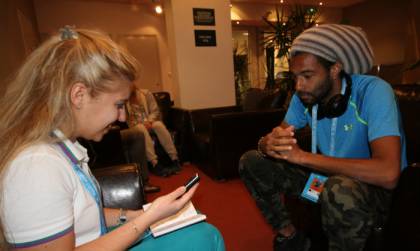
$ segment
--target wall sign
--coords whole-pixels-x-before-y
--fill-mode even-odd
[[[215,24],[215,18],[214,9],[197,8],[193,8],[193,11],[194,25],[203,25],[214,26]]]
[[[215,30],[196,30],[194,31],[195,35],[195,45],[198,46],[216,46],[216,35]]]

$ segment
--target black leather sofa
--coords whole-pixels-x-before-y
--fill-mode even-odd
[[[238,177],[238,165],[240,156],[246,151],[255,148],[260,136],[267,133],[274,127],[280,123],[283,118],[285,112],[281,109],[273,109],[257,111],[243,111],[237,106],[225,107],[201,109],[190,110],[188,114],[190,138],[191,156],[191,160],[210,177],[216,180],[223,180]]]
[[[245,96],[242,105],[197,109],[192,109],[172,108],[172,119],[176,122],[172,124],[179,135],[180,147],[184,161],[190,161],[194,163],[209,176],[216,180],[224,180],[238,177],[238,164],[240,156],[248,150],[254,149],[260,137],[267,133],[281,122],[285,114],[285,110],[280,108],[284,101],[284,97],[276,92],[253,88]]]

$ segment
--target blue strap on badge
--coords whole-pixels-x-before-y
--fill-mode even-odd
[[[100,219],[100,223],[101,235],[107,234],[107,229],[106,227],[104,215],[102,202],[100,194],[100,188],[97,181],[93,175],[88,175],[84,172],[79,164],[77,159],[68,147],[62,142],[58,142],[57,144],[72,164],[74,171],[75,171],[84,187],[88,190],[89,194],[93,197],[98,207]]]
[[[312,125],[311,132],[312,130],[311,141],[311,152],[315,154],[317,153],[317,120],[318,104],[316,104],[312,109]],[[331,120],[330,145],[328,155],[332,157],[335,155],[335,145],[337,126],[337,117],[336,117]],[[344,80],[342,85],[341,92],[343,94],[344,94],[346,86],[346,82]]]

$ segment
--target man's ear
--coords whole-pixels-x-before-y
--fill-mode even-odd
[[[335,80],[340,78],[340,72],[342,71],[343,67],[342,63],[340,62],[336,62],[335,64],[331,66],[330,71],[330,77]]]
[[[87,96],[88,92],[88,89],[85,84],[84,84],[80,82],[77,82],[72,85],[70,92],[70,99],[73,106],[77,109],[81,109],[83,105],[83,100],[86,94]]]

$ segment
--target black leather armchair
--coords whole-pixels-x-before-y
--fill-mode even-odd
[[[94,175],[98,181],[101,187],[103,203],[106,208],[122,208],[136,210],[141,209],[143,204],[147,201],[143,191],[143,185],[138,166],[134,163],[130,164],[126,164],[96,169],[92,170]]]
[[[88,153],[90,157],[89,165],[94,175],[100,184],[102,192],[103,202],[105,207],[115,208],[140,209],[146,201],[143,187],[143,181],[140,169],[146,166],[140,166],[141,163],[131,163],[129,157],[130,153],[128,148],[124,147],[121,138],[119,127],[115,127],[103,136],[102,142],[97,142],[82,140],[79,141],[88,149]]]

